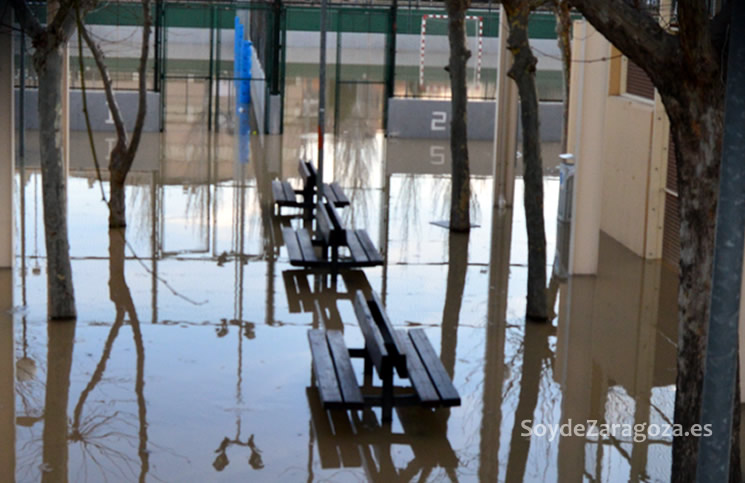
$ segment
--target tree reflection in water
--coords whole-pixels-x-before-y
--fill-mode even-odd
[[[102,466],[105,460],[123,473],[125,468],[134,474],[135,459],[108,442],[120,439],[133,441],[136,437],[123,431],[112,429],[118,426],[117,419],[121,419],[125,414],[117,410],[112,413],[106,410],[109,406],[89,408],[86,415],[86,403],[90,395],[102,379],[112,352],[113,346],[128,313],[136,354],[135,390],[137,406],[138,432],[136,439],[139,464],[138,481],[143,482],[150,468],[149,461],[147,422],[147,410],[144,392],[144,370],[145,356],[143,340],[140,324],[132,297],[124,275],[125,257],[125,229],[109,231],[109,296],[115,307],[116,317],[107,337],[100,359],[88,383],[79,397],[73,412],[72,424],[67,437],[72,442],[79,443],[85,467],[88,459],[100,468],[104,475],[108,470]],[[124,425],[132,424],[121,420]],[[70,352],[72,348],[72,340],[70,340]],[[49,358],[50,369],[53,364]]]

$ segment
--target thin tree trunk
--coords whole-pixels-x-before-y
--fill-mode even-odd
[[[131,138],[128,137],[124,123],[114,92],[113,84],[104,60],[103,52],[85,29],[81,27],[81,33],[92,54],[97,67],[101,76],[107,101],[115,127],[117,143],[110,155],[109,168],[110,173],[109,228],[122,228],[126,226],[125,182],[135,158],[140,141],[146,115],[147,77],[147,61],[149,54],[149,40],[152,23],[149,0],[142,0],[141,4],[143,9],[141,50],[138,71],[139,78],[138,89],[138,109]],[[83,26],[79,18],[79,27]]]
[[[39,96],[38,103],[41,165],[45,236],[47,260],[47,280],[48,318],[52,320],[72,319],[76,317],[75,301],[69,250],[67,219],[67,182],[63,159],[61,131],[61,80],[63,65],[63,48],[60,44],[57,48],[44,51],[37,51],[34,55],[34,65],[39,78]]]
[[[450,48],[450,52],[448,68],[451,84],[452,107],[451,126],[452,179],[451,198],[450,229],[454,231],[463,232],[470,230],[470,173],[467,140],[467,92],[466,65],[471,53],[466,44],[465,15],[470,4],[470,0],[447,0],[446,4],[448,15],[448,33]]]
[[[508,47],[513,54],[514,62],[507,75],[517,83],[520,98],[521,120],[523,129],[524,201],[528,239],[528,276],[526,317],[535,320],[546,320],[548,316],[546,288],[546,247],[543,208],[543,175],[539,136],[538,98],[535,82],[535,76],[537,60],[530,49],[528,35],[528,24],[530,8],[527,2],[516,5],[505,5],[510,27],[510,35],[508,39]]]
[[[555,12],[557,20],[556,32],[558,45],[561,52],[563,71],[564,91],[563,112],[562,135],[561,142],[562,152],[566,152],[568,144],[568,129],[569,107],[571,68],[572,57],[570,40],[571,34],[571,26],[570,5],[567,0],[555,0]]]
[[[109,165],[110,175],[109,224],[109,228],[122,228],[126,226],[126,212],[125,183],[129,168],[129,164],[126,159],[127,154],[122,145],[117,145],[112,151]]]

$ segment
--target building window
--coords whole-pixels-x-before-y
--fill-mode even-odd
[[[626,93],[649,99],[654,99],[654,93],[655,89],[653,83],[644,70],[639,67],[631,61],[628,60],[626,74]]]

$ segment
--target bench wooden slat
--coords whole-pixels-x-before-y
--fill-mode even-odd
[[[338,206],[346,206],[350,204],[350,201],[339,184],[337,182],[333,182],[330,184],[330,188],[334,195],[336,200],[335,205]]]
[[[352,409],[361,409],[364,405],[364,400],[352,367],[349,352],[344,342],[343,335],[339,330],[329,330],[326,334],[333,359],[335,363],[336,372],[343,399],[346,407]]]
[[[343,229],[343,221],[334,207],[333,204],[325,203],[326,210],[329,218],[333,226],[333,229],[338,231]]]
[[[365,340],[365,345],[372,362],[380,374],[384,374],[383,358],[387,359],[388,355],[383,338],[371,315],[367,302],[361,291],[356,291],[353,302],[354,308],[360,328],[363,333]]]
[[[460,397],[432,346],[423,329],[410,329],[408,334],[429,376],[439,395],[444,406],[455,406],[460,405]]]
[[[286,198],[282,184],[281,180],[272,180],[272,191],[274,200],[276,204],[281,204]]]
[[[284,191],[285,196],[289,201],[290,199],[293,204],[299,205],[301,203],[297,203],[297,200],[295,192],[289,182],[285,181],[282,182],[282,187]]]
[[[298,170],[299,174],[303,180],[306,187],[311,184],[315,183],[315,169],[311,163],[299,159]]]
[[[283,226],[282,229],[283,238],[286,246],[291,263],[293,263],[293,260],[299,261],[303,261],[303,256],[294,230],[290,227]]]
[[[282,232],[291,265],[298,266],[316,266],[321,265],[325,262],[317,257],[308,231],[305,229],[294,230],[290,227],[282,227]]]
[[[332,222],[329,217],[328,212],[326,211],[324,203],[319,202],[316,207],[316,229],[318,234],[325,244],[331,244],[333,227]]]
[[[295,231],[299,244],[299,246],[302,252],[303,260],[306,265],[310,265],[315,264],[319,261],[316,255],[309,232],[306,229],[302,228]]]
[[[302,203],[297,201],[297,198],[295,192],[289,182],[278,180],[272,180],[272,190],[274,201],[274,203],[280,207],[298,207],[302,206]]]
[[[349,200],[345,194],[340,186],[335,181],[329,184],[324,182],[323,189],[323,193],[326,198],[329,202],[335,206],[340,207],[344,207],[350,204]]]
[[[336,374],[324,331],[317,329],[308,330],[308,337],[312,354],[313,366],[316,382],[324,408],[328,409],[337,408],[343,408],[343,400],[337,380]]]
[[[378,322],[387,349],[389,353],[394,359],[393,363],[401,377],[407,377],[407,368],[405,360],[405,349],[403,345],[396,336],[393,326],[377,293],[373,290],[371,299],[367,302],[374,319]]]
[[[353,230],[346,230],[346,237],[347,245],[350,251],[351,257],[354,264],[366,264],[369,260],[367,254],[362,246],[359,242]]]
[[[408,376],[423,406],[430,407],[434,407],[440,405],[440,397],[433,384],[426,369],[423,364],[406,331],[402,330],[397,330],[395,334],[403,346],[406,357],[406,361]]]
[[[368,234],[365,230],[355,230],[357,238],[367,254],[368,258],[370,264],[376,265],[383,264],[383,259],[381,255],[371,240]]]

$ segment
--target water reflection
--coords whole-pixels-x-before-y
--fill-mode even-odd
[[[380,424],[373,410],[366,409],[360,413],[354,412],[325,411],[321,406],[316,387],[308,387],[307,398],[311,414],[311,425],[321,470],[333,470],[337,477],[344,478],[345,471],[352,473],[356,468],[362,470],[367,481],[385,482],[390,481],[429,481],[435,468],[440,468],[450,481],[457,481],[458,458],[447,437],[447,419],[444,414],[413,408],[396,408],[397,421],[401,424],[398,432],[389,424]],[[401,461],[401,447],[407,448],[408,455]],[[315,479],[311,473],[309,480]]]
[[[364,272],[360,270],[345,270],[336,276],[310,270],[283,270],[282,275],[290,313],[310,313],[314,316],[312,324],[314,328],[320,327],[344,331],[344,324],[339,308],[339,302],[352,300],[357,290],[361,290],[368,299],[372,296],[372,288]],[[342,277],[343,287],[339,285],[338,277]]]
[[[482,413],[481,417],[478,476],[481,481],[497,481],[499,477],[499,464],[500,428],[502,421],[502,413],[503,389],[505,377],[505,340],[512,224],[512,209],[495,210],[492,218],[488,288],[488,304],[486,324],[486,333],[483,375]]]
[[[46,390],[44,408],[44,424],[42,440],[43,448],[41,471],[41,480],[47,482],[68,482],[68,426],[67,411],[70,386],[70,379],[73,354],[73,345],[75,334],[75,322],[48,323],[48,341]]]
[[[594,420],[599,424],[667,424],[671,422],[674,391],[676,323],[675,298],[675,276],[658,261],[642,261],[607,236],[602,236],[598,277],[573,277],[562,287],[556,353],[556,378],[563,385],[562,422],[582,422]],[[559,443],[558,471],[562,480],[573,481],[588,474],[599,478],[606,475],[635,481],[662,478],[669,473],[669,455],[671,438],[654,435],[641,441],[615,435],[607,438],[573,436],[562,437]]]
[[[449,252],[447,282],[442,322],[441,352],[440,357],[444,367],[452,379],[454,375],[458,334],[458,326],[468,266],[468,255],[469,233],[461,233],[449,232]]]
[[[71,426],[67,435],[71,443],[77,443],[83,453],[84,464],[86,459],[97,465],[104,475],[108,471],[97,462],[102,458],[121,459],[123,464],[128,466],[134,460],[124,452],[116,447],[116,439],[135,440],[134,436],[112,429],[116,427],[115,420],[119,418],[119,411],[110,412],[96,400],[86,407],[90,395],[102,381],[115,342],[123,325],[127,324],[131,327],[135,352],[135,368],[134,387],[137,409],[137,428],[136,445],[139,462],[138,481],[144,482],[149,469],[149,457],[147,423],[147,408],[144,391],[145,381],[145,351],[140,323],[132,296],[125,278],[125,262],[126,230],[122,229],[109,230],[109,296],[115,308],[115,319],[110,329],[102,350],[101,355],[89,381],[81,393],[74,408]],[[71,336],[63,342],[68,344],[71,360],[74,334],[74,325]],[[50,333],[49,344],[50,348],[59,343]],[[66,403],[64,410],[59,410],[66,420]],[[56,365],[50,356],[47,363]],[[57,427],[54,431],[67,434]],[[50,331],[57,324],[49,324]],[[47,396],[50,389],[47,382]],[[69,385],[69,365],[67,379]],[[45,435],[47,430],[45,421]],[[132,423],[120,421],[125,424]]]
[[[674,374],[675,280],[659,264],[643,262],[603,237],[597,278],[575,277],[558,285],[558,320],[554,327],[526,326],[523,320],[525,266],[524,216],[520,208],[493,212],[490,172],[472,181],[482,226],[463,237],[430,225],[430,221],[447,218],[449,182],[445,167],[418,156],[440,145],[408,140],[385,141],[364,117],[367,92],[357,85],[349,94],[328,172],[355,197],[343,216],[350,227],[367,229],[387,261],[383,268],[344,272],[337,277],[289,267],[278,227],[289,221],[272,216],[271,180],[277,176],[296,182],[298,151],[313,143],[302,126],[290,126],[289,135],[252,138],[249,165],[234,163],[235,141],[229,133],[209,135],[196,129],[172,129],[146,151],[156,153],[131,180],[132,203],[129,248],[120,232],[107,233],[96,186],[89,190],[90,172],[78,165],[71,179],[71,236],[82,317],[72,334],[43,323],[44,277],[22,276],[16,297],[29,307],[10,316],[0,309],[0,467],[24,481],[41,479],[40,468],[56,471],[66,465],[69,480],[124,480],[374,480],[543,481],[666,479],[669,471],[670,442],[660,438],[638,443],[624,439],[521,437],[521,419],[549,424],[573,421],[661,423],[671,418]],[[423,326],[462,395],[463,406],[445,411],[397,410],[392,425],[380,426],[373,412],[333,414],[320,410],[317,393],[306,393],[311,371],[306,332],[309,327],[342,329],[350,347],[362,344],[349,297],[357,288],[369,293],[378,290],[396,327]],[[43,271],[44,254],[33,250],[35,168],[26,168],[19,184],[25,197],[22,251],[27,271],[37,262]],[[491,147],[474,164],[486,169]],[[555,193],[558,180],[546,178],[547,192]],[[108,298],[101,290],[108,276]]]
[[[10,312],[13,306],[13,277],[12,270],[6,269],[0,269],[0,472],[6,476],[15,474],[16,464],[16,413],[15,391],[16,377],[15,344],[13,332],[14,327],[13,318]]]

